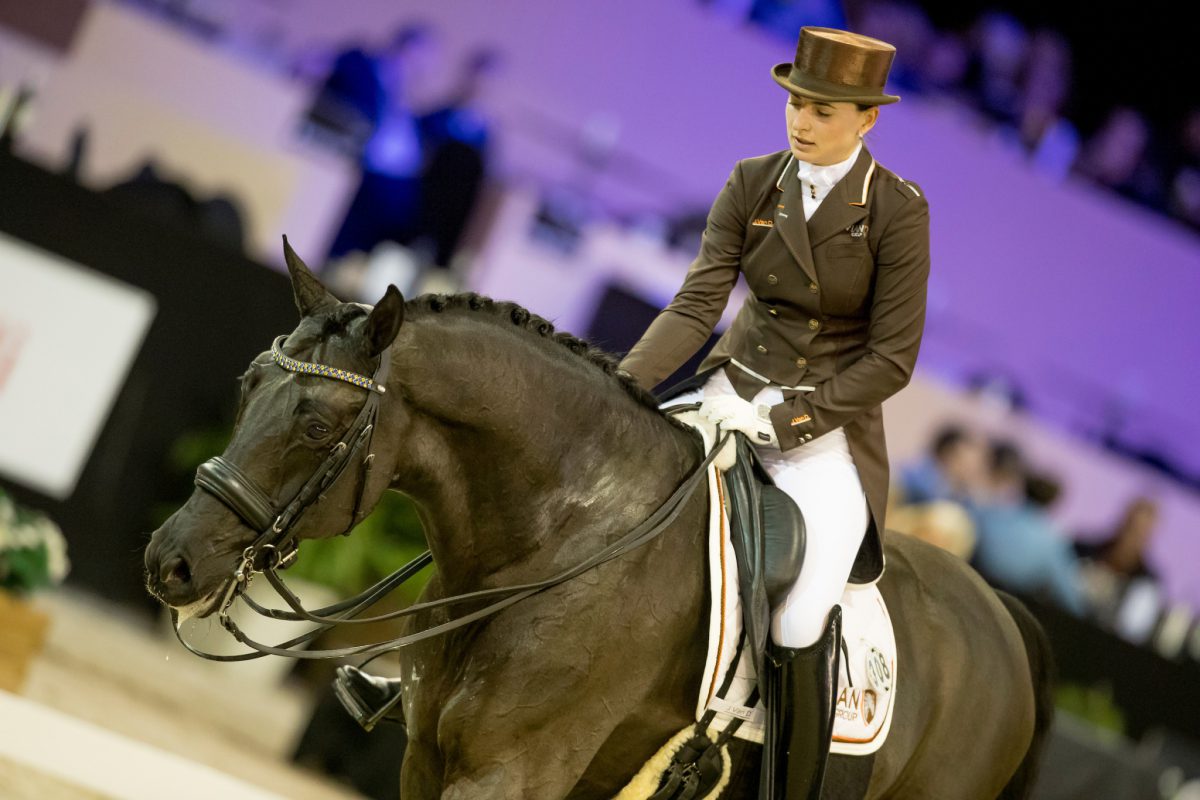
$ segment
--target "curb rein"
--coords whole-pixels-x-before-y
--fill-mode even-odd
[[[339,479],[358,452],[365,451],[356,499],[347,534],[365,517],[361,505],[374,459],[371,447],[391,365],[391,347],[384,350],[372,378],[329,366],[292,359],[281,351],[286,336],[277,337],[271,347],[273,363],[290,372],[345,381],[368,391],[368,398],[348,431],[290,501],[280,509],[242,469],[218,456],[208,460],[198,468],[194,484],[215,496],[259,536],[243,551],[237,568],[222,597],[218,614],[219,622],[237,641],[255,651],[233,655],[217,655],[196,649],[184,640],[178,624],[174,626],[177,639],[189,652],[209,660],[225,662],[245,661],[271,655],[313,660],[361,656],[374,657],[460,628],[492,615],[535,594],[558,585],[653,541],[679,517],[684,507],[704,479],[707,470],[731,434],[725,433],[708,455],[649,518],[621,538],[579,564],[545,580],[513,586],[482,590],[416,604],[393,612],[367,617],[357,616],[433,562],[429,550],[356,596],[309,612],[277,573],[295,561],[299,545],[293,529],[303,514]],[[429,610],[494,599],[488,606],[427,629],[378,643],[323,650],[296,650],[338,624],[367,624],[396,619]],[[255,641],[240,630],[229,614],[238,596],[259,616],[282,621],[318,623],[316,628],[275,646]],[[244,593],[255,574],[262,573],[291,610],[265,608]],[[689,407],[685,406],[672,409],[675,414]]]

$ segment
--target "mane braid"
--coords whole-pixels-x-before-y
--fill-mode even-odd
[[[450,295],[423,295],[408,301],[406,305],[410,308],[431,311],[437,313],[448,310],[463,310],[485,313],[498,319],[506,319],[516,326],[533,332],[556,343],[598,367],[607,375],[616,380],[625,391],[642,405],[661,413],[658,400],[653,394],[639,386],[631,377],[617,371],[619,363],[612,355],[569,333],[557,331],[552,323],[514,302],[499,301],[474,293],[462,293]]]

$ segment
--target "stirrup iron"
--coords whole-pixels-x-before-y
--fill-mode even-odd
[[[369,732],[395,708],[402,696],[399,680],[373,676],[354,666],[347,665],[339,667],[333,684],[335,695],[344,708],[364,730]]]

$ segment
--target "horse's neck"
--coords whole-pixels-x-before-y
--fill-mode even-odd
[[[671,494],[700,456],[689,434],[626,396],[618,396],[572,415],[549,414],[551,420],[574,419],[568,431],[546,426],[546,419],[524,421],[525,436],[514,438],[511,432],[523,428],[519,421],[500,429],[505,432],[444,431],[438,463],[424,481],[426,489],[416,498],[423,508],[428,538],[444,582],[460,590],[511,583],[549,574],[593,553],[643,521]],[[620,392],[615,386],[604,386],[607,391]]]

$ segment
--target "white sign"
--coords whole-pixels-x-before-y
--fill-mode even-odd
[[[156,305],[153,295],[0,233],[0,474],[59,500],[70,496],[155,313]]]

